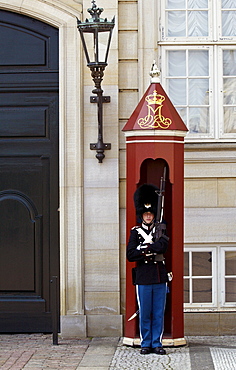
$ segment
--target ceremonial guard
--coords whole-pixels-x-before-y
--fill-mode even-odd
[[[151,353],[162,355],[167,354],[162,345],[162,338],[164,326],[164,315],[166,299],[168,276],[165,266],[163,254],[166,252],[169,238],[165,234],[165,225],[162,220],[157,220],[158,206],[158,201],[160,206],[161,198],[157,196],[159,190],[156,186],[149,184],[143,184],[138,188],[134,194],[134,202],[136,210],[136,214],[140,221],[141,226],[136,226],[132,228],[127,248],[127,260],[131,262],[137,261],[137,265],[133,270],[133,281],[136,286],[136,291],[139,310],[139,323],[140,329],[141,349],[140,353],[144,355]],[[162,232],[157,236],[157,226]]]

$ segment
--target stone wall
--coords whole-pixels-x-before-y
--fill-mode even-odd
[[[149,85],[149,72],[154,59],[158,61],[157,35],[158,21],[158,0],[96,0],[97,6],[104,8],[103,16],[109,19],[116,17],[116,24],[113,33],[108,63],[102,85],[105,95],[111,95],[111,103],[104,105],[104,142],[111,143],[111,150],[106,150],[104,162],[100,165],[95,157],[96,152],[90,150],[90,143],[97,142],[97,105],[90,103],[93,85],[89,70],[86,66],[76,22],[76,17],[83,19],[91,16],[86,12],[91,5],[91,0],[0,0],[1,8],[21,13],[41,20],[59,28],[60,46],[60,202],[61,304],[62,334],[72,336],[113,336],[122,335],[123,314],[125,313],[125,274],[126,258],[125,253],[126,163],[125,140],[122,129],[138,102]],[[236,200],[236,149],[234,144],[226,145],[185,145],[185,245],[197,245],[201,243],[235,243],[234,225]],[[191,335],[191,320],[186,316],[186,332]]]

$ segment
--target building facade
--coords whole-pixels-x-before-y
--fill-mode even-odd
[[[236,99],[235,95],[236,67],[235,26],[236,6],[234,1],[226,0],[217,1],[205,0],[198,1],[114,0],[97,1],[97,6],[104,8],[104,17],[116,19],[106,71],[102,85],[105,95],[111,95],[111,102],[104,105],[104,141],[111,144],[111,150],[106,150],[104,162],[99,164],[89,146],[97,139],[97,105],[89,103],[93,85],[89,70],[86,65],[77,25],[77,18],[83,20],[88,16],[87,9],[91,7],[91,0],[0,0],[0,10],[19,14],[44,23],[58,30],[59,97],[58,116],[59,215],[60,302],[61,318],[61,331],[64,336],[122,336],[125,311],[126,221],[125,217],[126,199],[126,159],[125,140],[122,130],[150,82],[149,72],[154,59],[161,69],[161,83],[189,129],[185,142],[185,267],[184,271],[185,291],[185,334],[235,334],[236,330],[233,320],[236,308],[236,240],[234,228],[234,221],[236,214]]]

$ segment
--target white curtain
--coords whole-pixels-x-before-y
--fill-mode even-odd
[[[167,52],[167,83],[169,96],[192,134],[197,133],[203,133],[208,134],[210,131],[209,125],[210,117],[210,104],[209,93],[210,89],[209,54],[208,50],[198,49],[193,50],[186,45],[186,49],[182,50],[178,49]],[[209,0],[165,0],[166,8],[167,36],[175,38],[182,38],[183,44],[186,39],[208,37],[210,27],[221,27],[222,37],[236,37],[236,0],[222,0],[216,3],[221,7],[221,22],[217,20],[213,19],[213,24],[209,24],[209,13],[211,10]],[[220,71],[220,77],[223,69],[223,108],[221,100],[221,111],[223,109],[224,121],[224,133],[236,133],[236,50],[225,50],[223,52],[222,66],[219,65]],[[218,110],[218,105],[214,108]]]
[[[177,11],[168,11],[168,37],[199,37],[208,36],[208,11],[181,11],[175,10]]]
[[[186,5],[186,0],[166,0],[166,8],[169,9],[185,9]]]
[[[168,63],[168,88],[168,92],[171,100],[178,108],[178,110],[182,118],[188,125],[190,132],[195,133],[209,133],[209,56],[207,50],[193,50],[188,50],[167,51]]]
[[[171,37],[185,37],[186,35],[186,12],[184,11],[172,11],[168,12],[168,36]]]
[[[223,93],[224,115],[224,133],[236,133],[236,77],[235,79],[236,73],[236,50],[223,50],[223,75],[228,77],[223,78]]]
[[[168,88],[169,94],[171,100],[174,105],[179,105],[179,106],[183,105],[187,105],[187,92],[186,79],[173,79],[173,78],[169,80]]]
[[[224,132],[227,133],[236,133],[236,107],[224,107]]]
[[[222,8],[230,9],[228,8],[236,8],[235,1],[236,0],[222,0],[222,6],[221,4]]]
[[[223,75],[226,76],[236,76],[236,50],[234,49],[230,50],[224,50],[223,53]]]
[[[189,100],[188,105],[208,105],[209,103],[209,80],[207,79],[201,79],[197,78],[199,79],[190,79],[188,80],[189,86]]]
[[[174,51],[169,51],[168,54],[168,76],[180,76],[185,77],[187,72],[186,71],[186,50],[176,50]]]
[[[207,37],[209,34],[208,0],[166,0],[167,20],[167,36],[172,37]],[[235,0],[222,0],[221,6],[222,10],[222,36],[236,36],[236,4]]]
[[[208,36],[208,11],[189,11],[188,14],[188,36],[191,37],[197,37]]]
[[[208,8],[208,0],[166,0],[166,8],[169,9],[191,9]],[[233,2],[235,0],[228,0]]]
[[[168,0],[167,3],[166,9],[168,9],[167,16],[167,28],[168,30],[167,35],[170,37],[197,37],[208,36],[208,0],[190,0],[186,1],[180,0]],[[204,10],[198,10],[200,9],[206,9]],[[170,9],[174,9],[173,11]]]
[[[222,11],[222,36],[236,36],[236,11]],[[236,3],[235,6],[236,8]]]
[[[194,108],[189,108],[189,116],[188,121],[189,121],[188,125],[190,134],[191,133],[202,133],[206,134],[209,133],[209,108],[207,107],[202,108],[196,107],[192,107]]]
[[[188,0],[188,9],[195,9],[199,8],[203,9],[203,8],[207,9],[208,7],[208,0]]]
[[[189,58],[188,62],[189,68],[189,76],[209,76],[209,54],[207,50],[189,50]]]

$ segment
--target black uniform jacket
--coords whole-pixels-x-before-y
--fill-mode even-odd
[[[135,273],[135,284],[140,285],[145,285],[163,283],[168,282],[167,273],[164,262],[160,261],[155,262],[154,257],[146,258],[147,251],[158,254],[163,254],[167,251],[169,237],[165,236],[160,237],[157,241],[152,244],[148,244],[146,250],[139,247],[145,239],[137,231],[138,227],[136,227],[131,230],[129,241],[127,247],[127,257],[128,261],[132,262],[137,261],[137,265]],[[148,234],[152,231],[151,230],[147,230],[145,226],[142,225],[142,229]]]

